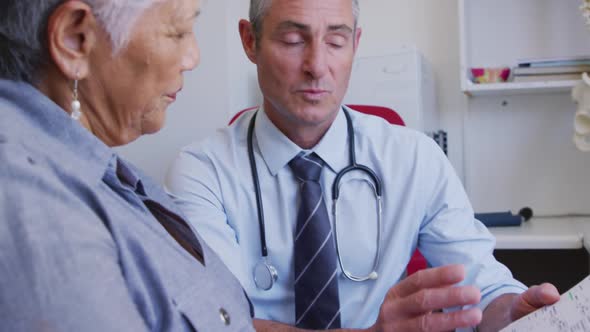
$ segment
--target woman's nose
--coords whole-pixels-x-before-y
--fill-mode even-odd
[[[200,61],[200,50],[196,39],[194,36],[191,38],[191,42],[183,58],[182,63],[182,71],[189,71],[195,69],[198,65]]]

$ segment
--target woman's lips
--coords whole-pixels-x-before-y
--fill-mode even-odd
[[[173,101],[175,101],[178,93],[182,90],[182,87],[177,90],[176,91],[176,92],[169,94],[164,95],[169,98]]]

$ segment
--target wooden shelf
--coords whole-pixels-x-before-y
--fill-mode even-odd
[[[477,84],[467,82],[463,90],[464,93],[469,96],[494,96],[505,95],[528,94],[554,93],[563,92],[570,92],[571,90],[580,80],[565,80],[561,81],[550,81],[528,82],[513,82],[499,83]]]

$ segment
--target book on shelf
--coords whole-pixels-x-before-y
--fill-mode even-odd
[[[537,82],[552,81],[575,80],[581,80],[581,73],[571,73],[569,74],[556,74],[534,75],[514,75],[512,82]]]
[[[550,58],[533,58],[521,59],[517,60],[518,67],[548,67],[571,66],[590,66],[590,55],[584,55],[582,56],[556,57]]]
[[[590,65],[581,65],[579,66],[562,66],[540,67],[517,67],[512,69],[512,73],[515,75],[533,75],[556,74],[580,74],[584,72],[590,72]]]

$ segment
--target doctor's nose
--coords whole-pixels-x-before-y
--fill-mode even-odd
[[[307,75],[314,79],[319,78],[323,76],[327,73],[328,69],[327,57],[325,45],[318,43],[313,43],[305,50],[305,56],[303,65],[303,69],[306,75]]]

